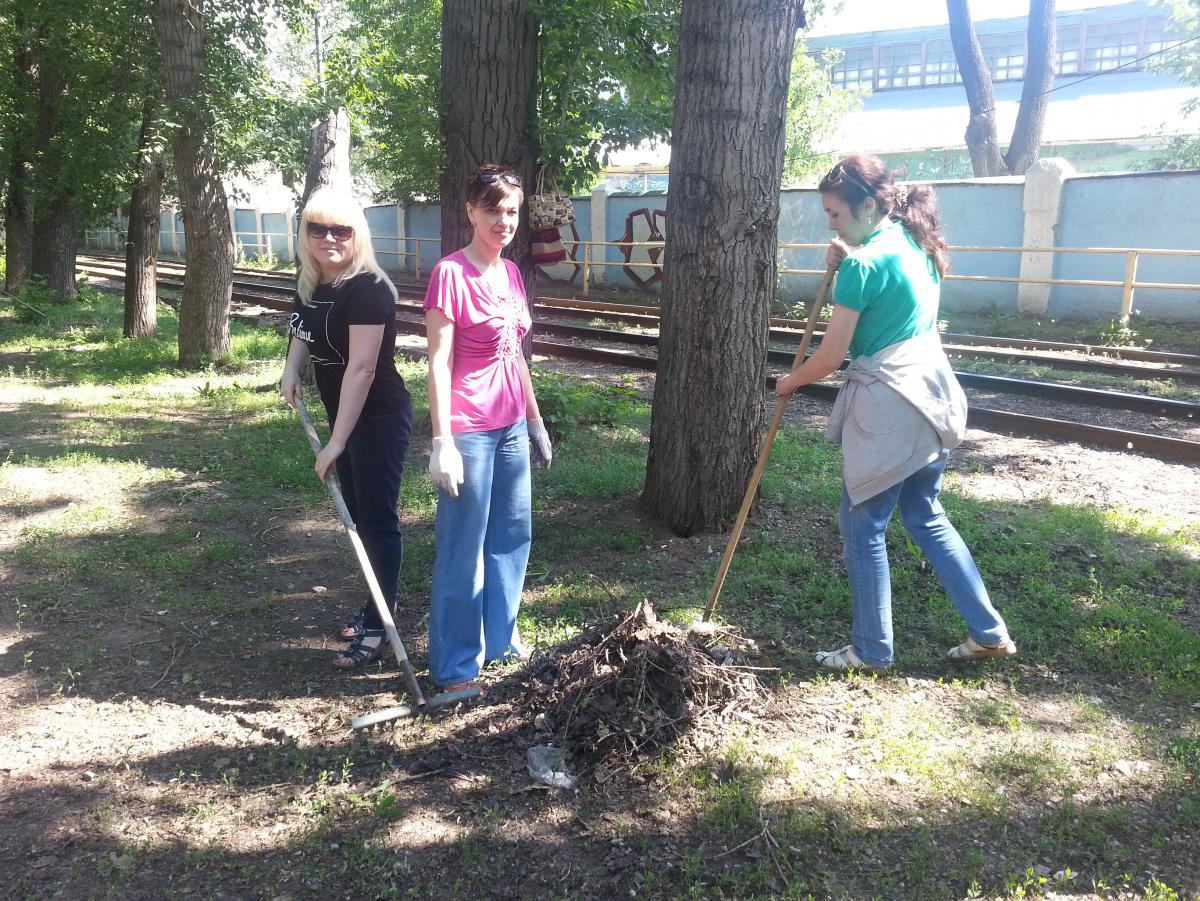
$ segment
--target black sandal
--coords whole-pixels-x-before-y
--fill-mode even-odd
[[[333,664],[336,668],[349,670],[365,666],[380,658],[387,651],[389,643],[384,629],[364,629],[363,633],[344,651],[333,659]],[[378,638],[378,644],[373,646],[367,642]]]
[[[339,640],[350,642],[358,641],[366,632],[365,620],[368,609],[368,605],[364,604],[353,618],[339,631],[338,636]]]

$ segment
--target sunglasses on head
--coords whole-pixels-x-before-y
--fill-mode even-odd
[[[307,224],[307,233],[310,237],[318,240],[323,239],[328,235],[332,235],[337,240],[341,241],[346,240],[353,236],[354,230],[352,226],[344,225],[327,225],[319,223],[311,222]]]
[[[831,170],[830,175],[831,179],[835,181],[846,181],[860,189],[868,197],[873,195],[872,189],[851,171],[839,163]]]
[[[523,188],[523,183],[521,177],[511,172],[498,172],[490,171],[488,172],[480,173],[476,176],[481,183],[490,185],[501,179],[510,185],[517,188]]]

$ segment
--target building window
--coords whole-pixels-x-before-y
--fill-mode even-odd
[[[979,39],[984,59],[995,81],[1016,80],[1023,78],[1025,66],[1025,35],[1019,34],[981,35]]]
[[[881,90],[917,86],[921,85],[922,57],[922,45],[918,43],[884,45],[879,48],[877,74],[877,88]]]
[[[1143,39],[1142,55],[1146,55],[1160,52],[1171,43],[1168,39],[1166,33],[1166,21],[1164,17],[1150,17],[1145,20]]]
[[[848,88],[861,84],[865,84],[869,87],[873,86],[874,80],[874,48],[870,47],[845,48],[843,60],[832,68],[832,79],[835,84]]]
[[[1133,63],[1138,57],[1141,20],[1135,19],[1087,26],[1085,39],[1084,70],[1091,72],[1104,71]]]
[[[1080,69],[1080,44],[1081,28],[1077,25],[1059,27],[1057,32],[1055,70],[1060,75],[1079,73]]]
[[[952,42],[948,40],[933,40],[926,43],[924,75],[924,84],[928,86],[933,85],[961,83],[961,79],[953,49]]]

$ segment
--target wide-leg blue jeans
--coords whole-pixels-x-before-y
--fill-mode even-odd
[[[946,516],[939,499],[948,452],[944,450],[939,458],[896,485],[859,504],[851,505],[844,483],[839,518],[845,563],[848,569],[852,603],[852,645],[862,661],[875,666],[888,666],[894,661],[890,575],[885,535],[892,513],[899,507],[902,523],[931,564],[975,641],[985,645],[998,645],[1008,638],[1007,626],[991,602],[975,562],[964,541]]]
[[[397,506],[405,458],[411,435],[413,414],[410,400],[400,412],[361,418],[357,423],[335,465],[348,509],[354,522],[383,595],[394,614],[399,576],[403,558],[403,540],[397,513]],[[367,629],[383,629],[382,621],[376,608],[368,596],[364,623]]]
[[[440,488],[435,530],[436,552],[432,582],[429,639],[430,676],[437,685],[445,686],[476,678],[484,662],[522,653],[516,623],[531,543],[531,489],[528,434],[525,418],[509,426],[489,431],[453,434],[464,464],[464,478],[457,499]]]

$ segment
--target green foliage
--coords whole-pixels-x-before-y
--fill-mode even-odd
[[[539,20],[538,131],[542,159],[565,191],[589,190],[610,152],[633,146],[645,140],[665,141],[669,138],[674,98],[675,49],[678,35],[680,4],[675,0],[538,0],[536,8]]]
[[[828,70],[841,59],[842,51],[834,49],[826,50],[819,60],[807,52],[803,41],[798,39],[793,56],[788,102],[783,186],[788,187],[815,184],[836,161],[836,154],[829,152],[819,153],[815,148],[832,137],[845,114],[860,105],[866,89],[847,90],[832,83]]]
[[[637,394],[635,390],[616,385],[587,383],[558,373],[534,369],[532,373],[540,412],[548,430],[557,441],[574,431],[595,426],[612,426],[629,413],[636,402]]]
[[[1200,33],[1200,0],[1166,0],[1170,10],[1170,30],[1172,34],[1185,38],[1190,36],[1193,40],[1165,54],[1154,66],[1159,70],[1172,72],[1189,85],[1200,86],[1200,44],[1193,39]],[[1200,137],[1196,137],[1197,126],[1194,119],[1200,112],[1200,100],[1194,97],[1182,103],[1180,111],[1182,120],[1192,120],[1191,134],[1175,136],[1161,148],[1161,154],[1148,161],[1144,168],[1158,170],[1174,170],[1200,168]]]

